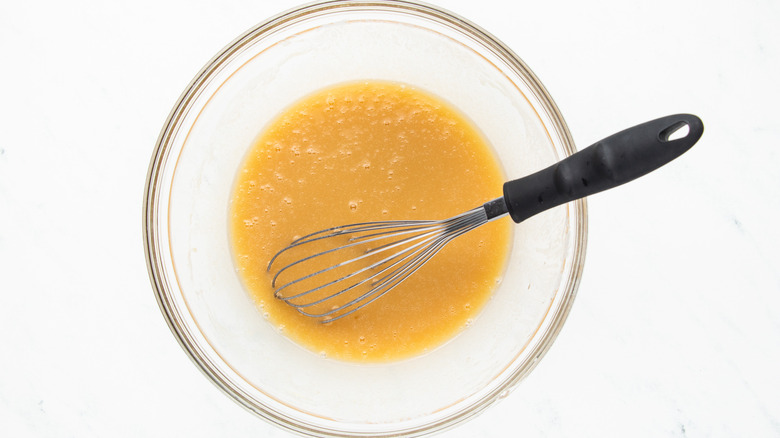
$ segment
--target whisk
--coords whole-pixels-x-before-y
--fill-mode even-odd
[[[698,117],[688,114],[677,114],[656,119],[614,134],[536,173],[503,184],[503,196],[459,215],[443,220],[408,220],[369,222],[338,226],[313,233],[297,239],[276,253],[268,265],[275,297],[284,301],[304,315],[329,323],[356,312],[391,291],[419,269],[452,240],[488,222],[508,214],[517,223],[553,207],[618,186],[644,175],[675,159],[694,145],[702,135],[704,125]]]

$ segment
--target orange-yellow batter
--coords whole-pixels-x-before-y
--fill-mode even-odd
[[[405,219],[442,219],[467,211],[501,195],[504,179],[498,162],[479,132],[453,107],[426,92],[398,83],[368,81],[338,85],[318,92],[292,105],[265,129],[239,169],[230,207],[230,233],[235,261],[243,283],[273,324],[290,338],[313,351],[335,359],[369,362],[397,360],[423,353],[447,341],[470,323],[487,301],[501,278],[509,250],[512,223],[505,218],[486,224],[454,240],[414,275],[383,297],[355,313],[326,325],[301,314],[274,296],[266,268],[271,257],[297,237],[338,225],[367,221]]]

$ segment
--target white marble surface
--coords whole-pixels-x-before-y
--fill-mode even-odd
[[[634,184],[590,199],[590,233],[586,267],[574,308],[559,338],[537,369],[506,399],[472,421],[440,436],[446,437],[569,436],[771,437],[780,435],[780,231],[780,130],[778,116],[780,49],[780,3],[774,0],[708,1],[687,0],[558,2],[441,0],[440,5],[471,19],[510,45],[535,71],[560,105],[580,148],[626,126],[669,113],[692,112],[703,118],[706,132],[699,144],[681,160]],[[77,1],[1,2],[0,10],[0,302],[0,435],[11,437],[290,436],[244,411],[215,388],[190,362],[165,325],[148,282],[141,238],[141,203],[148,162],[162,124],[181,91],[207,60],[234,37],[271,15],[297,4],[293,1]]]

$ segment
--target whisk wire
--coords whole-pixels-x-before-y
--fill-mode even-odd
[[[434,239],[436,236],[428,236],[428,238],[415,244],[379,261],[330,282],[298,294],[289,296],[282,296],[279,292],[285,288],[317,275],[322,274],[337,268],[360,260],[375,254],[380,251],[371,250],[367,251],[362,255],[351,259],[289,282],[276,289],[275,296],[284,300],[295,307],[308,307],[315,304],[318,304],[330,298],[340,295],[341,293],[330,295],[322,299],[308,304],[298,305],[294,304],[289,301],[309,294],[333,285],[344,280],[351,278],[369,270],[374,269],[400,256],[421,246]],[[419,236],[415,236],[412,238],[408,238],[401,242],[397,242],[391,246],[385,245],[382,247],[382,251],[391,249]],[[345,292],[362,283],[362,282],[341,291]],[[368,276],[367,280],[373,278]],[[341,247],[338,249],[343,249],[346,247]],[[381,271],[373,276],[377,276]]]
[[[432,226],[443,226],[459,220],[471,212],[466,212],[442,221],[386,221],[359,223],[341,226],[315,232],[295,240],[289,245],[276,253],[269,263],[266,270],[270,271],[274,263],[281,254],[304,244],[339,236],[383,229],[387,231],[365,235],[357,235],[350,238],[347,245],[329,249],[298,260],[285,266],[276,273],[272,280],[272,286],[275,290],[275,297],[280,298],[279,291],[291,285],[331,270],[359,260],[364,257],[355,258],[300,278],[277,288],[276,283],[280,275],[285,271],[297,265],[318,257],[359,245],[359,244],[378,240],[384,235],[390,235],[397,236],[412,233],[416,231],[428,229]],[[374,251],[384,250],[386,246],[379,246]],[[399,244],[406,243],[402,240]],[[290,300],[294,297],[286,297]],[[374,237],[378,239],[369,239]]]
[[[402,245],[412,240],[422,237],[435,234],[435,232],[430,232],[423,235],[412,236],[402,240],[381,246],[365,252],[360,256],[341,262],[279,286],[275,291],[275,296],[286,300],[299,297],[331,285],[341,280],[363,272],[385,262],[386,260],[364,268],[358,271],[317,288],[292,296],[282,297],[280,291],[288,287],[318,275],[326,273],[333,270],[369,257],[379,252],[388,250]],[[323,256],[331,253],[374,241],[381,240],[381,238],[375,238],[375,239],[352,243],[325,251],[309,256],[285,266],[281,270],[277,272],[272,281],[272,287],[276,287],[276,281],[283,271],[317,257]],[[405,250],[401,253],[408,251],[409,250]]]
[[[325,312],[318,314],[302,312],[304,315],[314,317],[325,317],[340,311],[345,311],[334,317],[320,321],[326,323],[335,321],[361,309],[387,293],[393,289],[423,266],[448,243],[455,238],[485,223],[486,220],[478,219],[466,222],[464,228],[458,228],[454,233],[450,234],[441,235],[435,243],[425,248],[423,252],[419,253],[409,262],[405,264],[399,269],[393,272],[380,280],[369,291],[347,303]],[[350,309],[350,307],[362,301],[361,305]]]
[[[372,280],[377,276],[390,270],[410,257],[414,257],[410,263],[403,265],[401,269],[396,271],[392,271],[387,275],[376,282],[368,291],[346,303],[321,313],[310,313],[305,311],[301,311],[304,315],[314,317],[324,317],[349,308],[357,303],[362,301],[373,295],[378,295],[355,308],[336,317],[321,321],[324,323],[331,322],[341,318],[358,310],[386,293],[398,284],[400,280],[394,284],[392,283],[398,276],[403,274],[405,269],[409,266],[416,263],[421,255],[416,253],[411,253],[374,275],[365,278],[358,283],[318,301],[323,302],[338,296],[351,289]],[[423,254],[431,249],[431,247],[427,247]],[[306,305],[298,306],[292,305],[295,307],[309,307]]]
[[[332,322],[359,310],[393,289],[425,264],[452,239],[477,227],[488,221],[484,208],[480,207],[453,217],[438,221],[388,221],[357,223],[328,229],[309,234],[294,241],[275,255],[267,267],[270,272],[281,255],[305,244],[343,236],[349,237],[346,244],[329,248],[294,261],[281,267],[274,275],[272,281],[275,297],[283,300],[305,316],[324,318],[323,323]],[[367,248],[362,254],[286,282],[277,288],[279,276],[293,267],[336,252],[373,244],[379,245]],[[399,250],[383,258],[340,277],[300,292],[284,295],[282,290],[292,290],[293,286],[335,270],[393,249]],[[368,290],[349,300],[321,312],[306,310],[314,306],[320,305],[368,283],[372,282]],[[299,299],[318,292],[325,292],[326,296],[318,296],[309,302],[295,302]],[[331,293],[327,290],[351,279],[356,281]],[[367,271],[376,271],[364,276]]]

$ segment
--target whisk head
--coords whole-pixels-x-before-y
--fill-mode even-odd
[[[275,297],[284,301],[304,315],[319,319],[323,323],[335,321],[357,311],[391,291],[426,263],[451,240],[489,221],[485,208],[481,206],[448,219],[438,220],[385,221],[350,224],[322,230],[297,239],[277,253],[269,263],[268,270],[272,275],[272,285]]]

